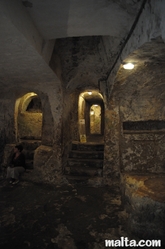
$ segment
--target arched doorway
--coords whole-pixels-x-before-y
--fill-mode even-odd
[[[64,171],[66,176],[70,178],[74,177],[74,178],[78,180],[84,179],[88,181],[92,177],[94,181],[96,177],[103,177],[104,153],[104,137],[103,139],[104,131],[104,107],[103,98],[101,94],[96,90],[91,91],[85,91],[79,94],[78,109],[79,141],[72,141],[71,149],[68,154],[67,161]]]
[[[86,136],[87,140],[87,141],[91,141],[99,139],[103,139],[104,131],[104,104],[102,95],[96,90],[91,90],[93,91],[86,91],[82,92],[79,96],[78,110],[79,130],[80,138],[82,134]]]

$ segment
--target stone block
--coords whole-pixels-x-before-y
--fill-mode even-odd
[[[35,150],[34,157],[34,168],[32,172],[31,172],[29,176],[32,181],[46,183],[55,183],[59,182],[62,176],[62,169],[60,160],[57,158],[57,154],[55,150],[52,147],[48,146],[41,145]]]

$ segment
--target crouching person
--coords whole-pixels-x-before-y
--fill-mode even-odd
[[[16,145],[14,149],[14,153],[12,157],[10,165],[7,169],[7,174],[6,178],[10,179],[10,183],[13,184],[17,184],[19,182],[20,176],[25,170],[25,155],[22,153],[23,147],[22,145]]]

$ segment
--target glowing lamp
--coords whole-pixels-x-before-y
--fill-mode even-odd
[[[134,68],[134,64],[130,63],[126,63],[128,64],[124,64],[123,67],[125,69],[130,70]]]

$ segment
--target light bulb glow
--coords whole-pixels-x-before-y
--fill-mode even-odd
[[[130,70],[134,68],[134,64],[130,63],[126,63],[128,64],[124,64],[123,67],[125,69],[129,69]]]
[[[89,95],[92,95],[92,92],[88,92]]]

